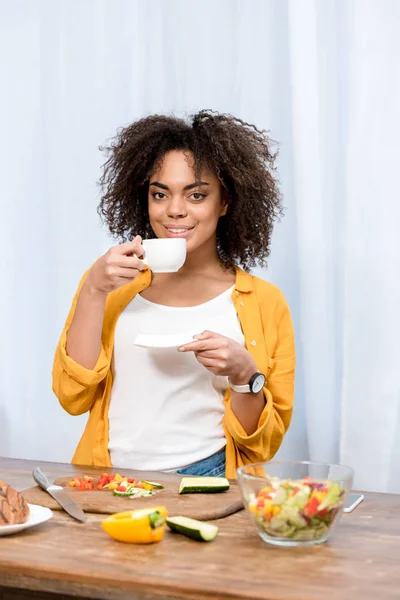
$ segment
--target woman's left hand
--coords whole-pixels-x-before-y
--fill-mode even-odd
[[[206,331],[193,337],[198,341],[184,345],[178,349],[182,352],[188,352],[193,351],[198,362],[215,375],[220,376],[227,376],[234,385],[247,385],[252,375],[257,371],[257,367],[253,358],[248,350],[232,339],[210,331]]]

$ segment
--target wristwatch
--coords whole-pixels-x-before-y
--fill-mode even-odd
[[[239,393],[251,393],[256,394],[262,390],[264,386],[266,381],[266,377],[260,372],[256,372],[250,379],[249,384],[245,385],[235,385],[230,382],[229,383],[232,390]]]

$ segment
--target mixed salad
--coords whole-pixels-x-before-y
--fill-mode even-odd
[[[345,490],[336,482],[325,481],[319,482],[307,477],[301,480],[283,480],[274,478],[253,497],[249,504],[250,510],[254,515],[258,523],[267,534],[274,537],[297,540],[313,540],[325,537],[328,531],[341,509],[344,499]]]
[[[133,497],[140,497],[151,496],[155,494],[157,490],[163,489],[163,485],[159,483],[144,480],[136,481],[134,479],[126,477],[118,473],[114,474],[103,473],[98,479],[85,475],[82,477],[74,477],[68,484],[70,487],[78,489],[81,491],[96,490],[108,490],[112,491],[114,495],[118,496]]]

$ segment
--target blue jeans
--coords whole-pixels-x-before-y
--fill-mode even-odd
[[[206,476],[225,477],[225,447],[216,453],[206,458],[185,467],[176,471],[178,474],[198,476]]]

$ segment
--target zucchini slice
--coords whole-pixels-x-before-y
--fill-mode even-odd
[[[155,482],[143,480],[141,482],[142,484],[146,484],[149,486],[150,486],[155,489],[164,489],[164,487],[162,484]]]
[[[217,526],[186,517],[168,517],[166,521],[169,528],[174,532],[179,533],[197,541],[212,541],[217,535],[219,530]]]
[[[132,492],[130,491],[121,491],[113,490],[113,495],[121,497],[128,497],[132,496]]]
[[[129,487],[124,491],[113,490],[113,494],[116,496],[125,497],[144,497],[151,496],[153,495],[151,491],[140,488]]]
[[[230,487],[229,481],[225,478],[219,477],[183,477],[180,483],[179,490],[179,494],[190,493],[214,493],[227,491]]]

